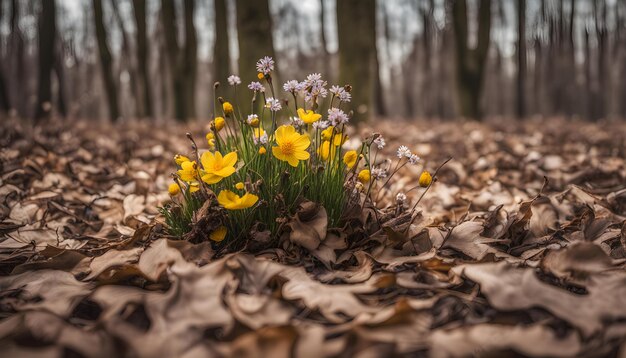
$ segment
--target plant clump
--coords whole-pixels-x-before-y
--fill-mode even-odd
[[[229,76],[229,84],[235,89],[233,102],[217,97],[216,105],[221,115],[213,118],[206,136],[206,145],[199,146],[190,134],[186,134],[193,145],[191,155],[176,155],[174,160],[178,168],[168,189],[172,201],[162,208],[166,227],[171,235],[196,241],[211,240],[221,248],[242,249],[251,239],[267,246],[277,244],[283,234],[303,230],[304,236],[316,234],[324,236],[326,231],[335,228],[345,227],[350,220],[361,217],[360,213],[367,208],[374,208],[382,189],[403,166],[418,164],[421,159],[404,145],[398,148],[396,161],[380,159],[379,154],[387,144],[385,140],[378,132],[360,141],[349,138],[351,85],[327,87],[327,82],[317,73],[308,75],[303,81],[289,80],[282,86],[289,100],[278,100],[273,81],[274,60],[268,56],[257,61],[258,80],[246,86],[251,92],[252,100],[244,104],[237,102],[237,90],[242,81],[235,75]],[[429,188],[435,175],[424,172],[415,186],[408,191],[422,187]],[[406,193],[397,193],[397,205],[403,206],[406,199]],[[290,234],[293,242],[302,233]],[[414,207],[408,214],[413,215]]]

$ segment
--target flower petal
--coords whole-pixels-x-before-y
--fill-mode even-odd
[[[200,159],[200,161],[202,165],[205,169],[214,167],[213,166],[213,164],[215,160],[215,158],[212,152],[208,151],[207,151],[203,153]]]
[[[237,156],[237,152],[233,151],[225,155],[223,158],[222,166],[225,167],[234,167],[234,166],[237,162],[238,157]]]

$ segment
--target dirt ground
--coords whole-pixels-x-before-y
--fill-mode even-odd
[[[389,157],[402,144],[422,156],[424,168],[432,170],[448,157],[454,158],[440,171],[439,179],[417,208],[420,212],[406,238],[385,227],[354,241],[334,233],[313,253],[293,245],[217,256],[210,242],[195,244],[166,237],[156,209],[168,200],[167,188],[173,168],[173,154],[189,152],[186,130],[202,139],[203,125],[121,124],[116,127],[79,121],[51,124],[33,131],[12,120],[3,120],[0,130],[0,356],[168,357],[247,356],[281,357],[496,356],[571,357],[626,356],[626,121],[596,124],[552,118],[523,122],[495,119],[485,122],[376,121],[372,126],[385,136]],[[394,204],[397,193],[415,185],[421,166],[406,167],[380,196],[380,208]],[[409,194],[409,201],[415,201],[421,192]],[[362,127],[361,134],[372,133],[371,127]]]

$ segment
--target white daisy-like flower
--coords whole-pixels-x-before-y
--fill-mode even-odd
[[[348,116],[347,116],[343,110],[336,108],[330,108],[328,111],[328,119],[330,123],[334,126],[338,126],[340,124],[346,124],[349,120]]]
[[[337,85],[333,85],[328,91],[336,96],[340,96],[338,95],[346,90],[344,88]]]
[[[239,76],[233,75],[232,75],[227,78],[229,84],[235,86],[233,85],[237,85],[241,84],[241,80]]]
[[[267,76],[270,72],[274,70],[274,61],[271,57],[267,56],[265,56],[257,61],[256,66],[257,71],[262,73]]]
[[[421,158],[415,154],[411,154],[409,158],[409,163],[414,165],[418,163]]]
[[[300,118],[296,116],[291,116],[293,117],[289,117],[289,119],[291,123],[295,128],[299,128],[304,126],[305,124]]]
[[[400,203],[404,203],[406,201],[407,197],[405,193],[399,192],[396,197],[396,201]]]
[[[350,102],[351,100],[351,94],[345,90],[339,94],[338,97],[341,102]]]
[[[400,158],[406,157],[409,158],[412,154],[410,150],[405,146],[403,145],[399,147],[397,151],[397,157]]]
[[[323,80],[320,73],[312,73],[314,74],[309,74],[304,81],[305,87],[320,87],[324,86],[328,83],[327,82]]]
[[[272,97],[270,97],[266,99],[266,105],[265,105],[269,110],[274,112],[278,111],[282,109],[282,106],[279,100]]]
[[[329,127],[330,125],[329,121],[323,120],[319,120],[321,121],[317,121],[312,124],[312,127],[315,129],[323,130]]]
[[[251,125],[251,124],[254,119],[258,119],[258,115],[254,114],[251,114],[247,116],[247,120],[246,120],[249,125]]]
[[[371,170],[371,175],[375,180],[379,180],[383,179],[387,177],[387,170],[385,169],[379,168],[375,168]]]
[[[252,82],[248,85],[248,87],[249,89],[257,92],[265,92],[265,88],[260,82],[256,81]]]
[[[382,149],[384,148],[386,144],[385,139],[381,136],[380,136],[375,139],[374,139],[373,143],[376,144],[378,149]]]
[[[300,83],[296,80],[290,80],[286,82],[285,82],[283,86],[283,88],[286,92],[290,92],[293,93],[297,91]]]

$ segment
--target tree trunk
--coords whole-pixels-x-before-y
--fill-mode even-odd
[[[25,48],[23,36],[18,26],[18,22],[20,17],[20,6],[17,0],[12,0],[11,13],[9,43],[9,50],[14,56],[13,61],[12,59],[10,70],[13,76],[9,76],[13,79],[12,84],[13,100],[9,99],[12,105],[16,108],[18,115],[25,116],[28,111],[28,104],[26,100],[25,89],[25,63],[24,58]]]
[[[177,17],[175,7],[175,0],[162,0],[161,12],[166,48],[168,63],[170,71],[174,104],[174,115],[177,120],[184,121],[195,116],[195,81],[197,61],[197,48],[195,27],[193,23],[194,9],[195,0],[184,0],[184,26],[185,42],[182,47],[178,42],[178,34]]]
[[[153,117],[151,86],[149,72],[149,60],[147,32],[146,17],[146,0],[133,0],[133,10],[136,28],[136,48],[137,68],[138,94],[139,98],[137,99],[138,115],[141,117]]]
[[[236,0],[237,23],[239,47],[239,59],[238,63],[240,76],[244,84],[257,80],[256,65],[257,60],[265,56],[275,57],[272,33],[272,23],[268,0]],[[275,72],[272,76],[275,83],[278,83],[278,70],[276,67]]]
[[[112,66],[112,58],[107,41],[107,37],[103,16],[102,0],[93,0],[93,6],[95,25],[95,29],[102,73],[102,80],[106,94],[109,114],[111,120],[116,121],[119,117],[120,112],[119,111],[116,86],[113,75]]]
[[[6,88],[6,84],[4,76],[4,70],[3,66],[0,66],[0,111],[7,112],[10,110],[11,106],[9,102],[8,93]],[[4,1],[0,0],[0,20],[3,14]],[[0,47],[0,57],[2,52]],[[2,63],[7,63],[3,59]]]
[[[455,34],[457,86],[457,91],[461,115],[465,117],[477,119],[481,119],[480,102],[481,95],[484,79],[484,70],[487,57],[490,39],[491,17],[491,0],[480,0],[477,20],[478,24],[477,45],[475,49],[468,48],[468,30],[467,7],[466,0],[458,0],[453,2],[452,6],[453,26]]]
[[[354,117],[356,121],[364,121],[369,119],[373,113],[374,96],[378,78],[377,67],[375,19],[375,0],[338,0],[336,5],[339,54],[339,70],[340,76],[339,80],[341,84],[348,84],[352,86],[352,102],[355,110]]]
[[[220,82],[221,86],[227,86],[227,76],[231,73],[230,68],[229,38],[228,31],[227,13],[226,0],[214,0],[215,28],[215,42],[213,54],[213,78],[214,82]]]
[[[65,82],[65,74],[63,62],[63,57],[64,55],[62,46],[59,46],[54,64],[54,71],[56,75],[58,84],[57,103],[58,111],[61,116],[66,117],[67,115],[66,89]]]
[[[518,118],[524,118],[526,115],[526,93],[525,95],[526,87],[525,85],[526,81],[526,0],[518,0],[517,17],[518,26],[517,67],[517,114]]]
[[[38,88],[37,103],[35,111],[35,118],[37,121],[50,116],[52,107],[51,102],[52,92],[51,75],[54,64],[55,53],[54,55],[56,32],[56,8],[54,0],[42,1],[42,8],[39,20],[39,30],[38,43],[39,47],[38,66],[39,71],[38,76]]]
[[[332,81],[334,78],[331,72],[330,54],[328,50],[328,47],[325,28],[326,20],[326,7],[325,0],[320,0],[320,15],[319,19],[320,25],[320,35],[321,47],[323,56],[323,60],[324,76]]]
[[[194,21],[194,16],[195,0],[184,0],[184,29],[185,39],[184,56],[183,56],[180,70],[184,80],[185,119],[195,118],[196,114],[195,102],[196,88],[197,62],[197,36]]]

